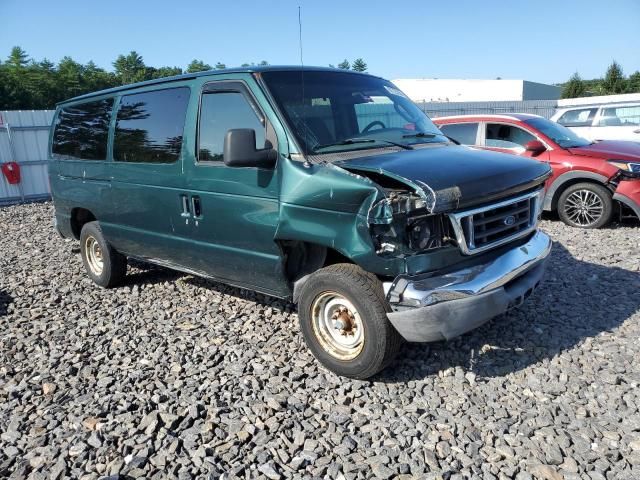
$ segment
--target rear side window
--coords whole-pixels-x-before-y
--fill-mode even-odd
[[[597,126],[636,126],[640,125],[640,105],[634,105],[632,106],[612,107],[604,108],[603,109]]]
[[[174,163],[180,156],[181,152],[185,119],[190,93],[190,89],[186,87],[181,87],[122,96],[117,112],[113,154],[116,161],[146,163]]]
[[[222,91],[218,92],[203,93],[202,97],[199,132],[199,161],[223,161],[224,138],[228,130],[242,128],[255,130],[256,136],[256,149],[265,149],[265,126],[243,93],[232,91]]]
[[[571,126],[575,127],[580,126],[591,126],[594,117],[597,110],[597,108],[590,108],[586,109],[579,109],[566,111],[559,119],[558,117],[557,123],[566,126]]]
[[[478,131],[478,123],[462,123],[460,124],[443,124],[439,126],[439,129],[446,135],[464,145],[475,145]]]
[[[107,155],[107,147],[108,133],[114,99],[112,98],[65,107],[59,111],[54,129],[52,152],[54,158],[65,159],[96,160],[105,160]]]

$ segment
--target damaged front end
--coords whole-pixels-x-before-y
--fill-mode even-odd
[[[424,197],[412,192],[400,190],[385,190],[385,197],[372,205],[367,216],[367,221],[370,227],[373,242],[378,255],[389,256],[404,256],[438,248],[456,242],[451,233],[451,228],[449,220],[441,214],[432,214]]]
[[[451,245],[457,244],[450,220],[446,214],[457,207],[461,191],[456,187],[435,191],[426,184],[405,179],[400,180],[380,172],[357,171],[357,173],[371,180],[378,185],[384,197],[373,203],[367,213],[367,221],[375,248],[377,254],[384,257],[405,257]]]

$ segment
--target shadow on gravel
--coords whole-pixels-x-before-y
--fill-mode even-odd
[[[133,259],[128,259],[129,267],[133,269],[133,273],[129,270],[125,278],[124,285],[128,286],[141,285],[150,285],[170,281],[174,281],[185,274],[181,272],[143,262]]]
[[[8,311],[8,307],[13,301],[13,297],[11,297],[8,293],[3,290],[0,290],[0,317],[7,315]]]
[[[608,267],[582,261],[575,258],[559,242],[555,242],[542,285],[527,302],[515,311],[498,317],[481,327],[449,342],[440,342],[432,344],[409,344],[392,365],[374,379],[378,381],[399,382],[422,379],[451,367],[459,366],[474,372],[479,377],[500,376],[523,369],[539,361],[551,358],[563,351],[576,346],[586,339],[616,328],[640,309],[640,279],[638,273],[615,267]]]

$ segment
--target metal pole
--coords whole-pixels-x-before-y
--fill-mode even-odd
[[[13,161],[17,163],[16,158],[15,150],[12,138],[11,132],[11,128],[8,122],[5,126],[8,137],[9,147],[10,147],[11,159],[10,161]],[[21,199],[24,204],[25,198],[22,182],[22,178],[18,185]]]

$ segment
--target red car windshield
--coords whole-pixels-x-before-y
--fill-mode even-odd
[[[525,123],[538,130],[546,136],[551,139],[562,148],[569,148],[582,147],[593,143],[581,137],[569,129],[559,124],[543,118],[532,118],[524,121]]]

